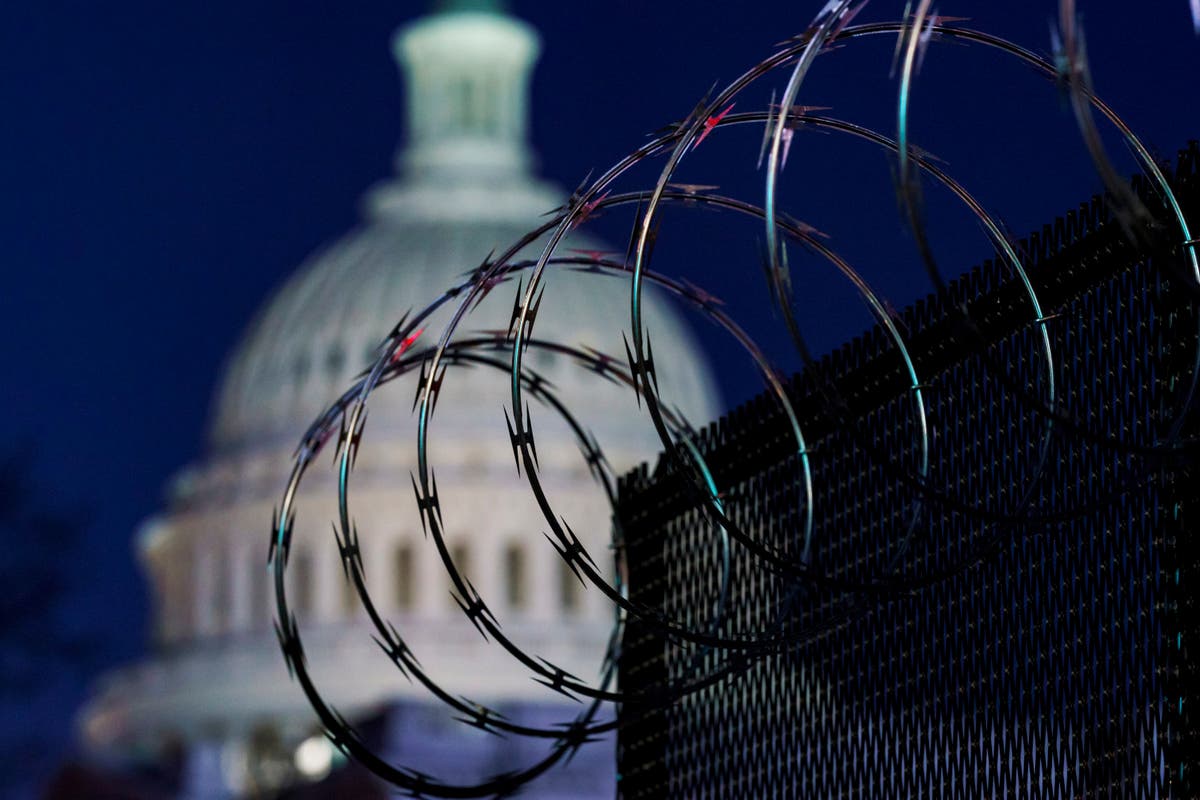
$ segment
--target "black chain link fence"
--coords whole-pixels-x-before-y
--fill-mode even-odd
[[[988,262],[898,317],[923,382],[931,433],[929,482],[920,484],[911,386],[892,341],[877,328],[841,348],[792,381],[790,390],[811,453],[815,522],[809,569],[834,581],[798,580],[768,569],[733,542],[730,596],[718,631],[728,637],[795,638],[795,643],[748,657],[736,675],[670,704],[623,707],[618,774],[624,798],[841,797],[1200,797],[1197,650],[1197,544],[1188,525],[1200,487],[1195,481],[1195,411],[1185,415],[1197,357],[1197,298],[1170,227],[1136,242],[1125,236],[1100,197],[1018,245],[1049,320],[1061,419],[1051,423],[1046,403],[1046,361],[1027,296],[1001,262]],[[696,628],[709,626],[722,575],[716,530],[665,461],[623,478],[619,516],[627,541],[630,596]],[[779,554],[797,560],[803,503],[796,448],[775,401],[764,395],[726,416],[696,437],[731,519]],[[727,663],[733,651],[701,648],[669,639],[653,623],[629,619],[619,677],[625,692],[659,689]],[[1180,155],[1173,181],[1186,214],[1200,218],[1200,152],[1195,143]],[[1133,187],[1150,209],[1163,205],[1145,183]]]

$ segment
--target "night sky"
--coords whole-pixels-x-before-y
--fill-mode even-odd
[[[7,371],[0,448],[33,445],[35,478],[50,503],[89,510],[85,547],[68,554],[76,584],[72,610],[106,640],[99,666],[136,658],[145,649],[146,589],[132,558],[130,539],[139,521],[160,508],[164,481],[202,451],[210,394],[223,362],[256,309],[308,253],[354,226],[362,191],[388,175],[400,134],[401,92],[387,42],[393,29],[423,10],[421,3],[258,1],[69,3],[6,3],[0,14],[0,229],[3,233],[0,354]],[[533,135],[542,174],[569,189],[640,144],[646,134],[683,117],[716,80],[724,84],[801,29],[822,3],[621,2],[591,4],[517,2],[513,9],[546,37],[533,93]],[[994,52],[934,43],[914,90],[913,141],[945,158],[949,169],[1021,235],[1100,189],[1070,115],[1053,85]],[[1200,50],[1186,0],[1155,3],[1153,16],[1128,3],[1082,3],[1096,89],[1164,159],[1200,133]],[[929,289],[897,214],[888,161],[879,151],[832,136],[800,133],[781,190],[787,209],[824,231],[901,306]],[[755,225],[706,213],[664,228],[658,266],[724,295],[784,368],[794,368],[760,286]],[[894,39],[850,44],[820,60],[801,101],[892,133],[896,83],[887,76]],[[799,263],[792,266],[805,322],[818,351],[867,324],[851,295],[824,277],[805,278]],[[755,192],[758,131],[731,132],[707,141],[680,179]],[[1054,3],[964,3],[939,8],[1043,53],[1048,50]],[[978,225],[927,187],[934,244],[952,274],[991,255]],[[738,400],[757,390],[741,357],[718,335],[705,333],[728,397]],[[44,715],[65,725],[83,678]],[[904,4],[876,1],[859,20],[893,19]],[[1118,139],[1106,140],[1122,174],[1135,168]],[[622,220],[608,219],[598,231],[622,244]],[[762,100],[787,81],[780,73],[753,96]]]

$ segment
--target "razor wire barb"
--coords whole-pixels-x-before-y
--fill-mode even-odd
[[[407,312],[381,342],[376,360],[309,428],[300,441],[282,501],[272,520],[269,554],[276,597],[276,633],[290,673],[307,696],[335,746],[409,795],[436,797],[508,796],[595,739],[721,680],[742,678],[755,660],[851,623],[876,596],[910,592],[958,574],[994,554],[1013,527],[1046,525],[1084,513],[1068,501],[1048,511],[1032,507],[1052,442],[1077,438],[1144,460],[1141,480],[1151,480],[1151,466],[1196,449],[1179,432],[1193,409],[1198,369],[1160,437],[1148,443],[1136,437],[1113,438],[1063,406],[1049,325],[1066,310],[1046,307],[1005,227],[931,155],[911,144],[912,96],[927,49],[939,41],[956,41],[1013,57],[1055,83],[1069,100],[1081,140],[1109,194],[1115,218],[1128,238],[1178,236],[1177,291],[1200,291],[1197,241],[1169,183],[1147,148],[1093,89],[1079,13],[1073,0],[1059,0],[1051,59],[937,13],[930,0],[907,4],[899,21],[852,24],[868,1],[830,0],[804,30],[722,89],[702,98],[684,120],[669,126],[592,181],[586,180],[551,218],[476,267],[417,313]],[[1042,379],[1031,390],[979,346],[987,373],[1042,424],[1028,483],[1007,508],[992,507],[932,482],[929,469],[937,432],[928,412],[927,385],[889,302],[818,230],[781,210],[778,189],[797,129],[833,131],[881,149],[896,160],[896,202],[937,295],[951,300],[949,284],[934,255],[920,190],[924,178],[945,189],[972,214],[1023,293],[1025,321],[1038,343]],[[449,372],[472,365],[509,373],[510,402],[503,415],[516,466],[547,523],[546,540],[576,579],[599,591],[614,605],[613,621],[597,683],[588,683],[510,639],[480,592],[461,571],[446,543],[444,515],[429,447],[430,425]],[[603,449],[545,377],[524,363],[530,349],[557,353],[586,373],[631,389],[661,440],[667,466],[713,533],[720,579],[704,613],[679,620],[631,600],[620,578],[625,551],[620,529],[612,531],[611,555],[618,561],[611,583],[564,516],[555,510],[542,483],[531,410],[541,407],[561,417],[575,438],[588,472],[615,508],[615,480]],[[383,657],[453,712],[458,722],[490,733],[546,740],[547,753],[533,763],[470,785],[449,782],[382,759],[324,697],[311,674],[284,578],[295,529],[298,487],[325,447],[333,449],[338,515],[331,527],[345,576],[362,604]],[[552,692],[587,701],[570,721],[543,727],[514,723],[493,707],[453,694],[425,669],[399,629],[375,604],[366,585],[360,531],[351,512],[350,494],[357,457],[366,444],[368,402],[374,391],[409,373],[418,376],[413,410],[417,417],[416,470],[409,476],[423,530],[439,555],[460,609],[479,632]],[[812,561],[816,529],[813,454],[787,383],[752,337],[724,309],[722,300],[687,279],[676,280],[650,269],[665,206],[714,210],[758,220],[764,231],[763,269],[770,297],[830,419],[844,428],[863,455],[913,497],[889,555],[874,574],[855,579],[825,574]],[[642,290],[648,281],[717,325],[749,358],[781,413],[795,465],[798,556],[773,550],[736,522],[736,501],[706,464],[692,423],[661,396]],[[821,371],[799,325],[787,246],[790,242],[819,257],[853,288],[890,344],[905,381],[915,427],[915,464],[902,464],[855,429],[843,391]],[[877,36],[895,37],[895,136],[832,117],[798,102],[813,64],[833,48]],[[630,334],[623,357],[534,335],[540,309],[556,300],[544,280],[549,269],[628,280]],[[760,168],[765,166],[762,199],[758,203],[674,180],[679,165],[692,153],[733,126],[761,126]],[[684,678],[652,692],[614,688],[623,627],[630,616],[695,650]],[[726,605],[735,580],[730,555],[736,550],[790,583],[773,623],[758,631],[727,631]],[[975,546],[936,570],[899,574],[898,567],[928,508],[955,510],[981,531]],[[608,209],[634,208],[634,221],[624,255],[561,250],[565,237]],[[1156,218],[1113,168],[1098,131],[1096,115],[1117,132],[1133,152],[1167,209]],[[457,336],[481,301],[503,284],[516,288],[509,326],[504,330]],[[812,589],[833,590],[841,600],[823,620],[801,629],[789,624],[790,610]],[[946,303],[956,335],[982,346],[985,336],[964,305]],[[747,109],[747,88],[787,73],[786,84],[764,109]],[[649,188],[622,191],[618,184],[636,167],[659,159],[663,166]],[[451,311],[434,345],[415,347],[436,311]],[[517,253],[545,238],[537,259],[518,260]],[[603,719],[604,704],[621,704],[619,719]],[[1129,490],[1113,478],[1111,497]]]

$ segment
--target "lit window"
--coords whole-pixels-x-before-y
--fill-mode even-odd
[[[326,365],[329,373],[333,376],[340,376],[343,367],[345,362],[345,353],[342,347],[339,343],[334,343],[327,354],[327,358]]]
[[[514,609],[524,609],[526,602],[526,570],[525,553],[519,545],[513,544],[506,549],[504,561],[505,567],[505,576],[506,598],[508,606]]]
[[[460,131],[469,130],[472,116],[471,99],[471,90],[470,83],[464,79],[455,83],[455,108],[457,118],[455,122]]]
[[[565,561],[560,561],[559,568],[559,591],[561,608],[566,612],[577,612],[581,605],[583,587],[579,579]]]
[[[402,610],[411,610],[415,605],[416,593],[414,583],[414,556],[412,544],[402,543],[396,547],[394,558],[394,575],[395,597],[396,606]]]
[[[294,364],[293,371],[294,380],[298,383],[304,382],[308,375],[310,367],[309,360],[307,354],[300,354],[297,358]]]
[[[223,632],[227,630],[230,619],[230,590],[229,571],[231,566],[225,553],[218,549],[213,556],[212,562],[213,568],[212,605],[214,622],[217,631]]]
[[[462,579],[465,581],[469,579],[471,567],[470,558],[470,551],[465,543],[460,543],[451,547],[450,554],[456,570]],[[457,608],[458,604],[453,600],[450,602]]]
[[[475,82],[468,80],[465,85],[465,104],[466,108],[465,119],[465,129],[469,132],[477,132],[481,126],[481,101],[479,87]]]
[[[347,617],[353,616],[356,612],[359,606],[359,598],[356,586],[354,582],[353,574],[347,571],[343,576],[342,585],[342,605],[344,613]]]
[[[293,552],[289,556],[288,570],[291,574],[291,605],[300,616],[312,613],[313,595],[313,573],[311,556],[306,552]]]
[[[470,551],[465,543],[461,543],[454,545],[451,549],[451,557],[456,569],[464,578],[468,575],[471,566],[470,561]]]
[[[499,134],[499,80],[496,75],[490,75],[485,80],[485,84],[482,88],[481,104],[483,108],[483,125],[485,132],[494,135]]]
[[[261,561],[256,560],[248,574],[251,585],[248,596],[252,598],[251,612],[251,624],[255,627],[265,627],[272,617],[272,608],[274,580],[274,572],[273,567],[262,568]]]
[[[186,557],[181,559],[176,570],[180,579],[179,591],[180,595],[176,603],[177,614],[176,621],[180,635],[193,632],[198,620],[197,613],[200,607],[198,601],[197,575],[194,570],[195,561],[194,556],[196,552],[190,549],[182,554]]]

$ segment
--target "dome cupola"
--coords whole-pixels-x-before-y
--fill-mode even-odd
[[[531,157],[527,143],[529,78],[541,48],[535,31],[523,22],[503,13],[500,3],[474,0],[440,3],[435,13],[397,32],[392,46],[406,84],[408,145],[400,152],[397,165],[402,174],[414,182],[501,182],[527,170]]]

